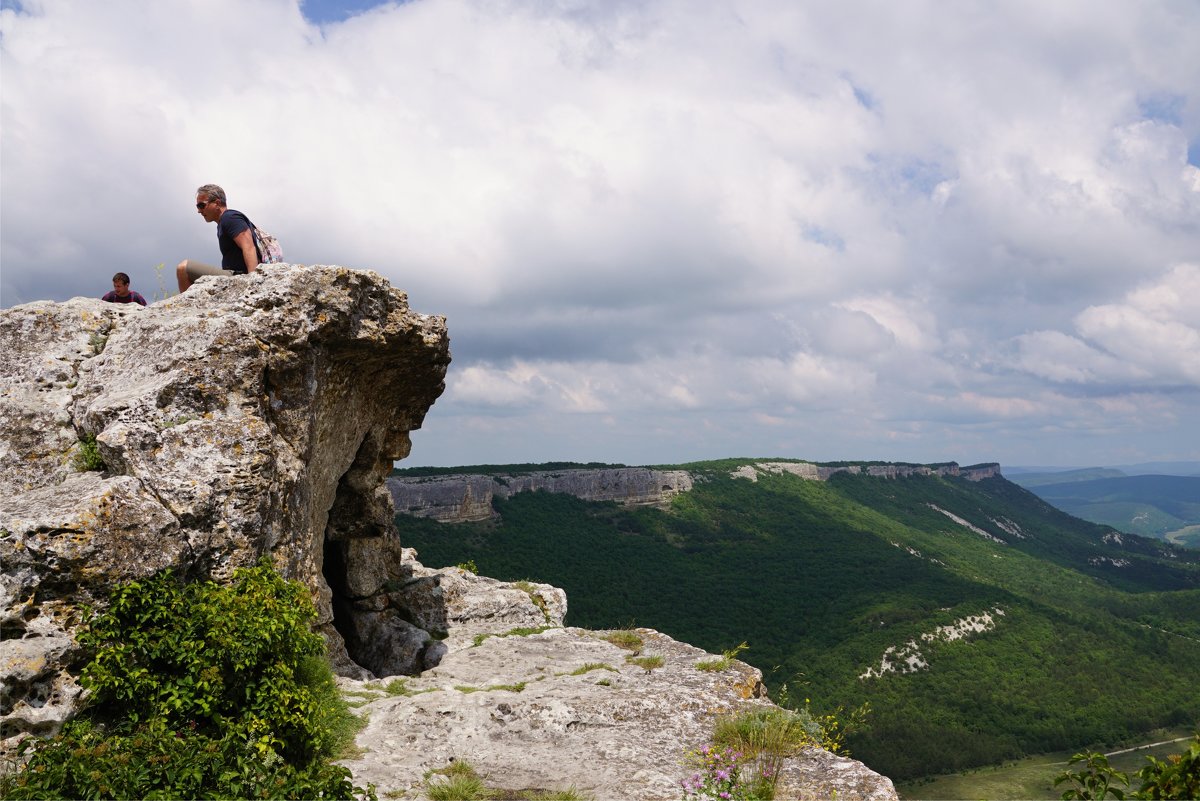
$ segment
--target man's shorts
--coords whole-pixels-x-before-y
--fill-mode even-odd
[[[194,282],[199,276],[210,275],[217,275],[230,276],[235,274],[231,271],[189,259],[186,262],[186,272],[189,278]]]

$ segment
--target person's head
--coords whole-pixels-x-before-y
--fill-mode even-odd
[[[123,272],[119,272],[114,275],[112,280],[114,291],[119,297],[126,297],[129,293],[129,288],[130,280],[128,275]]]
[[[226,208],[226,193],[220,186],[213,184],[207,184],[198,188],[196,192],[196,204],[197,212],[208,222],[216,222]]]

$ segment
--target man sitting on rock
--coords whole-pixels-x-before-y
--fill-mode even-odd
[[[102,296],[101,300],[109,302],[122,303],[137,303],[144,307],[148,304],[142,295],[129,289],[130,281],[129,276],[123,272],[118,272],[113,277],[113,290]]]
[[[180,292],[186,291],[196,279],[203,275],[223,275],[246,274],[254,272],[262,260],[253,234],[254,226],[243,213],[227,208],[225,190],[214,184],[206,184],[197,190],[196,209],[206,222],[217,222],[217,236],[222,258],[220,268],[187,258],[177,266],[177,279]]]

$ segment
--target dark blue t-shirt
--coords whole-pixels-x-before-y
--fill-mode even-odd
[[[243,274],[248,272],[243,254],[233,238],[239,234],[254,227],[247,217],[241,212],[230,209],[225,209],[218,221],[217,235],[222,258],[221,268],[226,270],[230,270],[236,273]],[[258,251],[258,245],[255,241],[256,254],[261,264],[261,255]]]

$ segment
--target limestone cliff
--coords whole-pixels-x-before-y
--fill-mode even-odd
[[[977,481],[1002,476],[1000,464],[990,463],[963,468],[953,462],[936,465],[921,465],[904,463],[820,464],[805,462],[762,462],[742,466],[731,475],[755,481],[760,473],[777,474],[787,473],[811,480],[826,481],[833,476],[841,473],[891,479],[912,476],[927,476],[931,475],[961,477],[971,481]]]
[[[395,476],[387,481],[397,512],[447,522],[468,522],[484,520],[495,515],[492,505],[493,498],[508,498],[520,492],[541,490],[572,495],[588,501],[616,501],[626,504],[665,505],[673,496],[692,490],[693,478],[686,470],[659,470],[643,467],[573,469],[497,474],[460,474],[425,476]],[[976,481],[1001,475],[999,464],[986,464],[963,468],[954,462],[934,466],[893,463],[823,465],[809,462],[763,462],[743,465],[732,476],[756,481],[759,473],[790,474],[812,480],[825,481],[839,473],[895,478],[916,475],[956,476]]]
[[[234,569],[267,555],[282,573],[309,586],[344,690],[365,694],[371,723],[361,736],[362,756],[349,762],[358,782],[373,781],[390,797],[416,797],[423,773],[452,757],[473,759],[502,788],[575,786],[599,798],[677,798],[683,752],[703,744],[715,713],[747,704],[765,704],[759,672],[740,662],[714,675],[694,669],[702,652],[647,630],[642,635],[664,666],[651,672],[627,663],[594,633],[563,628],[567,599],[561,590],[542,584],[501,582],[453,568],[428,570],[398,540],[386,477],[442,389],[450,355],[444,318],[412,312],[404,295],[375,273],[332,267],[279,264],[243,277],[202,278],[186,293],[144,309],[79,298],[63,303],[35,303],[0,311],[0,709],[0,747],[26,736],[52,733],[78,708],[81,659],[74,638],[85,605],[102,606],[112,586],[170,567],[183,577],[225,579]],[[895,799],[892,783],[855,762],[813,750],[787,764],[788,796]],[[389,695],[379,677],[407,674],[419,695]],[[685,486],[647,475],[645,497]],[[612,663],[608,682],[575,671],[594,662]],[[597,477],[594,491],[611,493]]]
[[[169,567],[186,576],[223,577],[267,554],[281,571],[311,587],[336,663],[345,671],[374,667],[372,656],[353,653],[355,643],[371,641],[371,652],[423,648],[429,635],[415,632],[383,590],[402,577],[391,500],[382,482],[396,460],[409,454],[409,435],[441,392],[450,357],[444,318],[412,313],[405,296],[376,274],[335,267],[271,265],[246,278],[203,280],[186,293],[144,309],[81,298],[62,303],[36,302],[0,312],[0,547],[0,667],[4,671],[0,720],[7,735],[52,730],[71,709],[78,693],[73,636],[81,605],[102,603],[113,585]],[[93,437],[103,464],[100,470],[80,470],[74,462]]]
[[[573,495],[590,501],[615,501],[627,504],[663,504],[676,494],[690,490],[692,486],[691,476],[685,471],[663,471],[642,467],[628,468],[580,469],[489,475],[458,475],[415,477],[391,477],[387,481],[397,512],[449,522],[461,522],[485,519],[493,515],[492,502],[494,497],[507,498],[519,492],[540,490]]]

